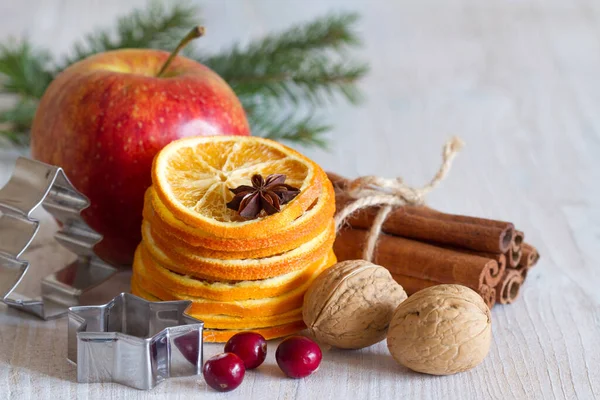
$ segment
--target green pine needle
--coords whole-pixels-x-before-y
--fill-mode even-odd
[[[10,123],[17,130],[27,130],[32,124],[34,115],[38,105],[37,99],[32,99],[22,98],[19,102],[10,109],[0,112],[0,123]]]
[[[226,80],[240,97],[257,95],[273,97],[282,100],[288,100],[296,104],[306,100],[313,105],[320,105],[333,99],[335,93],[339,94],[352,104],[357,104],[361,98],[355,84],[361,78],[369,71],[367,65],[353,61],[339,62],[333,60],[345,56],[348,48],[359,43],[358,36],[353,29],[358,17],[354,12],[321,17],[310,23],[297,25],[282,33],[270,35],[262,39],[251,42],[244,50],[237,44],[229,50],[215,56],[206,58],[199,57],[199,60],[214,70]]]
[[[0,147],[11,147],[5,145],[11,145],[18,148],[27,146],[29,142],[30,138],[28,132],[11,130],[7,129],[0,129]]]
[[[0,82],[2,85],[2,92],[15,94],[25,98],[31,98],[40,99],[53,77],[50,70],[51,56],[47,51],[35,48],[27,39],[17,42],[13,40],[5,44],[0,44]]]
[[[253,130],[253,135],[264,137],[276,140],[281,140],[298,144],[305,146],[313,146],[323,148],[328,148],[328,141],[322,136],[333,128],[328,125],[320,123],[312,113],[303,117],[299,117],[293,112],[288,112],[281,115],[275,116],[268,112],[256,112],[248,115],[249,122]]]
[[[364,64],[334,63],[324,59],[315,60],[309,59],[297,69],[285,71],[275,71],[271,75],[255,76],[246,80],[239,79],[229,83],[240,98],[256,96],[270,97],[279,101],[284,100],[289,101],[295,105],[307,102],[313,106],[326,104],[335,100],[336,95],[340,95],[352,104],[359,104],[363,96],[356,86],[356,82],[364,76],[369,69]]]
[[[115,36],[113,30],[99,30],[86,36],[83,42],[77,42],[74,46],[74,55],[65,59],[59,71],[76,62],[96,53],[125,48],[155,48],[172,50],[180,39],[186,34],[190,27],[196,25],[200,22],[198,16],[199,10],[194,6],[182,1],[173,3],[172,8],[167,8],[158,0],[150,1],[148,8],[144,10],[135,10],[129,14],[117,19]]]

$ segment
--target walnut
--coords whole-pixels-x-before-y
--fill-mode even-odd
[[[397,362],[415,371],[436,375],[447,375],[468,370],[481,363],[489,352],[492,333],[490,311],[479,294],[465,286],[448,284],[435,286],[424,289],[411,296],[395,310],[388,333],[387,340],[389,351]]]
[[[394,310],[407,296],[402,287],[394,281],[389,271],[382,267],[363,260],[352,260],[338,263],[324,272],[316,279],[305,295],[303,309],[303,319],[311,333],[318,341],[338,348],[353,349],[367,347],[384,339]]]

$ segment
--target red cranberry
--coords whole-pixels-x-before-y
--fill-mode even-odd
[[[211,358],[204,364],[203,371],[203,375],[207,384],[217,391],[226,392],[236,389],[242,382],[245,374],[245,368],[242,359],[235,354],[231,353],[221,353]]]
[[[285,339],[281,342],[276,351],[276,360],[281,370],[288,376],[292,378],[302,378],[308,376],[318,369],[322,358],[322,354],[321,350],[317,344],[309,338],[302,336],[293,336]]]
[[[225,345],[224,351],[233,353],[239,356],[243,361],[247,370],[256,368],[264,362],[267,352],[267,343],[263,336],[254,332],[241,332],[231,337]]]

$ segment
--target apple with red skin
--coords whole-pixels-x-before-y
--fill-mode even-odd
[[[126,49],[97,54],[72,65],[59,74],[46,91],[39,105],[31,131],[32,154],[35,159],[62,167],[73,184],[90,199],[91,206],[82,213],[85,221],[105,238],[94,248],[100,257],[114,265],[127,265],[131,263],[135,248],[140,241],[143,199],[145,190],[151,185],[151,164],[156,153],[170,142],[182,137],[204,135],[250,135],[250,130],[242,105],[229,85],[210,69],[195,61],[179,56],[174,57],[161,77],[157,76],[169,56],[168,52],[146,49]]]

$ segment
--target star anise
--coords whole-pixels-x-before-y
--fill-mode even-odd
[[[280,211],[280,207],[290,201],[300,193],[300,190],[292,186],[285,184],[286,175],[282,174],[274,174],[270,175],[265,179],[259,174],[254,174],[251,179],[252,186],[244,185],[229,190],[235,194],[234,198],[227,204],[227,207],[239,212],[240,216],[249,219],[257,218],[261,211],[264,210],[266,214],[271,215]]]

